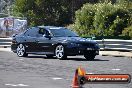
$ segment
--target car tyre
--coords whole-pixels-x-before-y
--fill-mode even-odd
[[[95,55],[84,54],[84,57],[88,60],[94,60],[95,56]]]
[[[60,60],[66,59],[67,57],[66,53],[65,55],[65,50],[63,49],[65,49],[63,45],[57,45],[55,49],[55,54],[56,58],[58,58]]]
[[[24,45],[23,44],[19,44],[17,47],[17,51],[16,49],[17,53],[17,55],[20,57],[25,57],[29,55],[26,53],[26,49]]]

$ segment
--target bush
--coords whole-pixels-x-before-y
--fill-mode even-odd
[[[106,36],[118,36],[122,34],[122,30],[126,27],[127,27],[129,17],[129,12],[125,9],[124,8],[119,6],[120,5],[113,5],[110,3],[106,4],[108,3],[101,3],[96,4],[88,4],[82,5],[84,6],[80,9],[76,11],[75,16],[76,18],[74,23],[72,27],[75,31],[77,31],[79,35],[84,36],[92,36],[90,35],[99,36],[101,35]]]
[[[122,31],[122,35],[125,36],[130,36],[132,40],[132,26],[131,26],[126,28]]]
[[[96,9],[94,5],[90,4],[85,4],[81,9],[76,11],[75,16],[76,20],[75,18],[75,23],[73,27],[74,27],[75,31],[77,31],[79,35],[83,35],[82,36],[86,35],[90,35],[90,32],[93,28],[93,22],[95,14]]]

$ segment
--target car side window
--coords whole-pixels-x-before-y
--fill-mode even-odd
[[[25,34],[25,36],[33,37],[37,37],[38,31],[38,29],[36,28],[32,28],[28,29],[28,30]]]
[[[50,35],[50,34],[47,30],[43,28],[39,28],[39,34],[43,36],[44,35]]]

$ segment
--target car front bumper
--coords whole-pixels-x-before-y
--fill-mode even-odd
[[[88,54],[99,55],[99,48],[90,48],[86,47],[88,48],[84,47],[76,47],[72,48],[66,48],[66,54],[69,55],[81,55]]]

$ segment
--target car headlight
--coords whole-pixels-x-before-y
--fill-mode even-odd
[[[98,42],[97,44],[96,42],[95,46],[99,46]]]
[[[70,43],[67,45],[69,48],[74,47],[78,47],[80,45],[76,43]]]
[[[70,43],[71,46],[78,46],[78,44],[74,43]]]
[[[99,49],[99,44],[97,43],[96,42],[95,47],[98,47]]]

